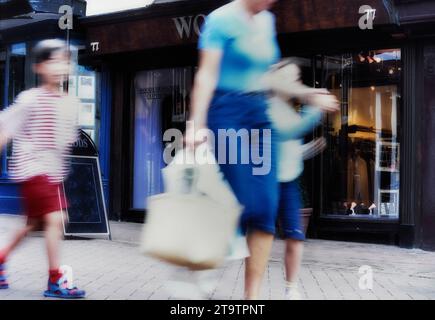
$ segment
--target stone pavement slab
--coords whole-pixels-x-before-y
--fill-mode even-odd
[[[420,300],[435,299],[435,253],[415,249],[411,250],[391,246],[318,240],[307,240],[305,248],[305,253],[299,281],[299,285],[303,299],[340,300]],[[177,299],[173,291],[166,290],[167,281],[188,276],[184,270],[141,255],[136,244],[142,226],[133,224],[113,223],[112,228],[115,242],[102,239],[92,240],[71,240],[63,242],[62,262],[73,267],[76,284],[87,290],[88,299],[103,300],[118,300]],[[37,234],[30,237],[12,256],[8,264],[11,289],[7,290],[0,290],[0,300],[17,299],[44,299],[41,294],[46,284],[47,265],[43,238]],[[210,273],[202,273],[203,277],[209,278],[217,282],[203,297],[207,299],[239,300],[243,298],[244,265],[242,261],[233,261]],[[284,299],[284,267],[283,262],[284,242],[277,240],[274,244],[271,258],[264,279],[261,299]],[[0,214],[0,247],[9,239],[14,229],[24,222],[19,218]],[[362,290],[359,286],[361,275],[358,270],[363,265],[370,266],[373,273],[373,289]]]

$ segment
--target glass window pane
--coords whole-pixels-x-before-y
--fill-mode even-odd
[[[322,215],[345,215],[357,217],[384,218],[397,219],[399,214],[400,143],[399,139],[401,59],[400,49],[389,49],[327,57],[323,57],[324,77],[325,85],[341,102],[341,111],[335,114],[326,116],[325,131],[330,145],[323,157],[323,166]]]
[[[147,209],[146,197],[163,192],[163,184],[161,170],[165,165],[162,155],[163,150],[169,142],[163,143],[163,133],[169,129],[178,129],[181,136],[185,129],[193,79],[192,67],[165,69],[137,72],[134,83],[135,118],[134,127],[134,167],[132,208],[137,209]]]
[[[100,75],[97,71],[78,65],[72,69],[68,79],[68,94],[79,98],[80,102],[78,113],[78,126],[90,136],[98,148],[99,140],[99,131],[101,115],[100,114]],[[75,60],[73,54],[74,65],[77,60]]]
[[[23,42],[19,44],[15,44],[11,46],[10,57],[9,82],[8,102],[9,104],[13,102],[17,95],[25,89],[25,84],[26,50],[26,46]]]
[[[4,51],[0,51],[0,110],[3,110],[5,106],[5,100],[4,102],[5,96],[5,75],[6,69],[5,71],[6,65],[6,52]],[[3,162],[4,161],[0,161],[0,172],[2,172]],[[0,153],[1,156],[3,154],[1,153]]]
[[[6,57],[6,52],[4,51],[0,51],[0,110],[1,110],[5,107],[4,103],[5,83],[5,77]]]
[[[19,93],[26,89],[26,59],[27,47],[25,43],[19,43],[11,45],[10,50],[9,63],[10,61],[9,72],[9,78],[8,101],[8,105],[12,104]],[[9,163],[12,153],[12,143],[9,143],[7,147],[7,166],[9,169]]]

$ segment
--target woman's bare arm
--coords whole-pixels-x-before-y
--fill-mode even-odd
[[[200,59],[199,68],[194,80],[194,84],[192,96],[191,111],[185,139],[187,147],[193,147],[197,144],[202,141],[195,141],[194,134],[196,130],[206,127],[207,123],[207,113],[216,88],[219,77],[221,59],[223,54],[221,50],[200,50]]]

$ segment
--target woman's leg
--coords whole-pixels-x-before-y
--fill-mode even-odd
[[[246,223],[249,230],[256,230],[248,233],[248,243],[251,255],[246,261],[245,290],[245,297],[250,300],[259,298],[261,286],[264,274],[267,267],[274,238],[279,196],[279,187],[277,179],[276,164],[276,156],[274,132],[270,131],[271,135],[267,138],[266,132],[264,130],[260,135],[251,140],[251,151],[258,155],[263,154],[263,159],[262,167],[268,169],[257,175],[252,172],[249,180],[252,185],[252,189],[250,193],[252,202],[248,206]],[[258,165],[253,165],[251,169],[258,169]]]
[[[250,251],[250,257],[246,259],[245,270],[245,299],[258,299],[263,277],[267,264],[273,242],[278,200],[278,185],[276,173],[276,134],[272,127],[266,114],[267,106],[265,97],[235,96],[229,95],[218,99],[218,103],[210,108],[208,118],[208,125],[218,139],[215,141],[217,154],[221,171],[232,188],[239,201],[244,207],[244,211],[241,217],[240,225],[243,233],[247,235],[248,246]],[[227,139],[220,140],[219,129],[231,129],[238,133],[237,144],[228,143]],[[247,141],[249,145],[242,145],[243,141]],[[229,159],[237,159],[236,164]],[[221,155],[222,150],[227,152]]]
[[[248,234],[247,239],[250,252],[250,257],[246,258],[245,277],[245,299],[250,300],[254,300],[258,299],[265,270],[267,266],[273,242],[274,236],[271,234],[260,231],[254,231]]]

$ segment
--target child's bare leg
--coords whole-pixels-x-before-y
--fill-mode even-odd
[[[62,219],[63,217],[62,212],[58,211],[57,212],[53,212],[44,216],[45,237],[47,250],[48,260],[49,266],[49,270],[58,270],[60,266],[59,257],[60,246],[60,242],[62,237]]]
[[[1,250],[0,251],[0,263],[4,263],[7,259],[7,258],[11,253],[21,242],[27,235],[28,233],[37,228],[38,224],[37,220],[29,219],[28,218],[26,225],[26,226],[15,232],[11,242],[5,247]]]
[[[59,259],[59,249],[62,236],[62,219],[64,218],[62,210],[48,214],[44,217],[45,227],[45,235],[49,264],[49,277],[48,288],[44,293],[44,297],[65,298],[83,298],[86,296],[86,292],[82,290],[78,290],[76,287],[72,288],[64,288],[64,283],[59,283],[62,278],[62,274],[58,267],[60,266]]]

